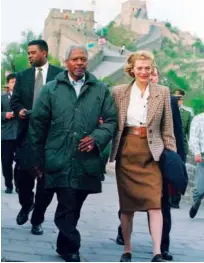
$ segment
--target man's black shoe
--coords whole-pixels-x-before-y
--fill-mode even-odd
[[[163,259],[168,261],[172,261],[173,260],[173,256],[167,251],[164,251],[162,254]]]
[[[6,188],[5,193],[8,194],[12,194],[13,190],[12,188]]]
[[[60,249],[57,248],[56,251],[61,257],[65,262],[80,262],[80,257],[79,253],[69,254],[65,254],[61,253]]]
[[[158,254],[153,257],[151,262],[166,262],[166,260],[164,260],[161,254]]]
[[[122,235],[118,234],[116,239],[116,243],[119,245],[124,245],[124,240]]]
[[[128,252],[123,254],[122,255],[120,261],[121,262],[131,262],[132,256],[132,254]]]
[[[28,220],[29,213],[33,210],[34,206],[35,205],[32,205],[29,210],[26,211],[21,208],[21,209],[17,216],[16,221],[18,225],[22,225],[25,224]]]
[[[180,208],[178,204],[170,203],[171,208],[178,209]]]
[[[43,235],[43,230],[41,224],[39,225],[32,225],[31,232],[33,235]]]
[[[201,200],[196,200],[198,201],[195,201],[191,208],[189,212],[189,216],[192,218],[194,218],[196,215],[200,206],[201,202]]]
[[[118,228],[118,234],[116,239],[116,243],[119,245],[124,245],[124,240],[122,232],[122,229],[121,224]],[[120,215],[119,213],[119,217],[120,219]]]

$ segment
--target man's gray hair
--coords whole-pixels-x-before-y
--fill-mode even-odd
[[[78,44],[74,45],[69,46],[69,47],[66,52],[65,55],[65,60],[69,59],[70,56],[72,51],[76,49],[80,49],[83,50],[87,57],[88,59],[88,52],[87,48],[83,45],[76,45]]]

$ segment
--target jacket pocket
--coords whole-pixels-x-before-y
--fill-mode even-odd
[[[66,150],[64,148],[58,149],[52,149],[50,148],[45,150],[45,171],[48,172],[54,172],[62,170],[65,166],[68,160],[67,161],[66,154]]]
[[[95,151],[88,153],[84,153],[82,159],[81,158],[81,162],[83,169],[84,173],[89,175],[96,176],[100,176],[103,170],[104,170],[103,167],[104,166],[100,156],[98,152],[96,151]]]
[[[45,151],[45,170],[48,172],[52,172],[60,170],[62,170],[68,161],[69,141],[69,133],[64,130],[56,130],[58,131],[53,131],[53,133],[49,135],[48,140],[46,144]]]

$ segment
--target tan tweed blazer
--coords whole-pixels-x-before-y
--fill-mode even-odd
[[[147,137],[150,150],[155,161],[159,161],[162,152],[164,148],[176,151],[176,144],[173,129],[172,113],[171,109],[170,100],[170,93],[168,87],[152,84],[150,84],[150,95],[148,100],[147,119]],[[115,135],[113,139],[111,155],[110,156],[110,162],[114,161],[116,157],[126,120],[127,116],[127,112],[129,104],[132,85],[134,81],[130,85],[126,84],[114,87],[113,90],[113,96],[116,106],[118,113],[118,127]]]

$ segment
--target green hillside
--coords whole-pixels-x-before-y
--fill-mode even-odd
[[[185,89],[186,93],[185,104],[187,106],[193,107],[195,113],[199,112],[204,111],[204,45],[200,39],[197,39],[192,46],[185,46],[182,41],[174,43],[168,38],[164,37],[162,45],[161,50],[158,51],[154,51],[156,62],[160,70],[161,79],[161,83],[168,86],[172,91],[177,88]],[[130,49],[126,44],[127,49],[133,51],[134,49],[132,47],[134,45],[132,41],[134,37],[131,31],[128,36],[128,30],[120,27],[113,27],[114,24],[109,27],[107,38],[113,45],[121,46],[124,39],[131,47]],[[110,86],[118,84],[126,83],[131,80],[124,73],[119,80],[115,83],[112,82],[110,78],[105,78],[105,80]],[[124,32],[121,35],[121,29]]]

